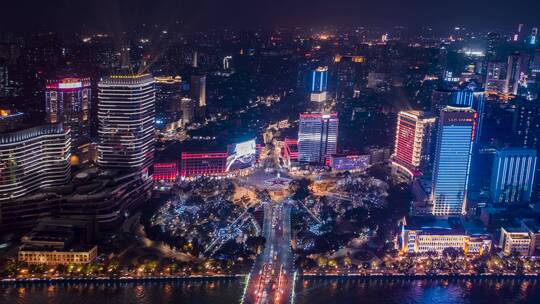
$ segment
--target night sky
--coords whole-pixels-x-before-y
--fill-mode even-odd
[[[236,27],[280,26],[349,25],[385,26],[400,25],[417,27],[427,25],[432,25],[437,28],[460,25],[482,30],[495,28],[512,29],[519,23],[534,25],[540,23],[540,0],[532,0],[379,0],[373,1],[357,0],[176,0],[3,0],[0,9],[0,32],[16,30],[23,31],[34,31],[38,29],[56,30],[69,29],[107,30],[111,31],[126,30],[142,22],[167,25],[182,19],[188,26],[199,27],[225,26]]]

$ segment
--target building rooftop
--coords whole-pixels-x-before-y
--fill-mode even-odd
[[[472,221],[464,220],[458,217],[449,217],[448,219],[438,218],[431,216],[415,216],[408,219],[405,228],[408,230],[421,230],[425,233],[434,234],[444,232],[447,234],[453,233],[460,234],[483,234],[487,231],[480,221]]]

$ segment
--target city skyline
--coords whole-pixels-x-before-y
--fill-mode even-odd
[[[426,0],[338,1],[154,1],[132,0],[72,2],[51,0],[48,4],[29,0],[26,7],[14,2],[3,5],[11,14],[0,20],[0,303],[76,302],[207,303],[271,304],[368,303],[395,304],[406,301],[422,304],[444,301],[455,304],[512,302],[537,303],[540,272],[540,35],[534,12],[540,3],[492,1],[434,3]]]

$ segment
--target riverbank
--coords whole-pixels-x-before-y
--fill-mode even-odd
[[[540,274],[536,273],[523,274],[509,273],[457,274],[406,274],[396,273],[392,274],[384,273],[311,273],[307,272],[305,273],[299,273],[297,279],[348,279],[346,278],[371,280],[378,279],[405,279],[409,280],[428,279],[531,279],[536,280],[540,279]],[[238,280],[243,279],[248,275],[242,274],[232,274],[230,275],[203,275],[181,276],[158,276],[136,277],[87,277],[75,278],[71,277],[67,278],[62,277],[46,278],[6,278],[0,280],[0,285],[18,284],[47,283],[98,283],[103,282],[107,283],[156,282],[179,281],[202,281],[231,279]]]
[[[506,273],[500,274],[496,273],[470,274],[409,274],[395,273],[391,274],[385,273],[349,273],[351,274],[335,273],[322,274],[320,273],[304,273],[298,276],[301,278],[355,278],[372,279],[409,279],[413,280],[420,279],[483,279],[491,278],[496,279],[506,278],[511,279],[519,278],[526,279],[540,279],[540,274],[536,273],[526,274]]]
[[[92,277],[70,278],[59,277],[49,278],[14,278],[12,279],[8,278],[0,280],[0,285],[18,284],[59,283],[109,283],[117,282],[122,283],[145,282],[183,281],[202,281],[232,279],[240,279],[246,277],[246,275],[240,274],[235,274],[233,275],[205,275],[183,276],[159,276],[137,277]]]

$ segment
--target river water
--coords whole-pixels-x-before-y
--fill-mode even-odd
[[[365,303],[400,304],[426,304],[430,303],[443,304],[484,303],[492,304],[503,303],[540,303],[540,281],[530,280],[468,280],[392,280],[338,279],[301,279],[297,283],[295,304]],[[243,279],[225,279],[208,281],[188,282],[118,283],[66,283],[0,286],[0,303],[30,304],[41,303],[80,304],[97,303],[101,304],[114,303],[138,303],[142,304],[165,303],[177,303],[218,304],[239,303],[243,288]]]

